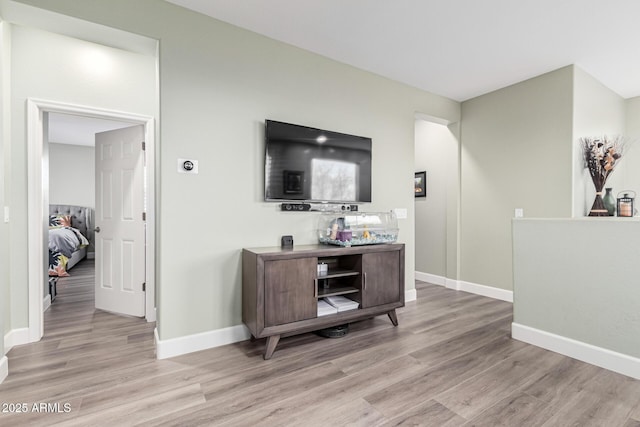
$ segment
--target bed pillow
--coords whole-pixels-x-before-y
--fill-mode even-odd
[[[71,216],[69,215],[50,215],[49,222],[49,228],[54,228],[71,227]]]

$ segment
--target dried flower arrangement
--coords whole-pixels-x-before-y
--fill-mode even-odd
[[[579,138],[583,151],[585,163],[585,167],[589,172],[595,187],[596,193],[596,198],[590,211],[589,216],[608,216],[602,197],[602,191],[608,178],[611,174],[622,155],[625,142],[625,138],[621,136],[617,136],[612,138],[606,136],[594,138],[590,137]]]

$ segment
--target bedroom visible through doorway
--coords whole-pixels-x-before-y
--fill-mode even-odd
[[[49,113],[47,123],[45,140],[49,143],[44,155],[49,160],[44,162],[43,179],[48,180],[49,245],[48,271],[49,277],[49,295],[46,295],[47,288],[45,286],[44,306],[46,310],[49,305],[55,302],[60,283],[63,287],[70,279],[65,278],[73,275],[73,268],[80,262],[86,259],[95,260],[96,238],[95,228],[96,210],[95,185],[96,181],[96,156],[95,141],[97,133],[131,127],[132,123],[61,113]],[[60,221],[73,228],[61,227]],[[93,267],[95,263],[85,263]]]

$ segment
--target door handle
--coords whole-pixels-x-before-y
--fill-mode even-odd
[[[99,226],[97,227],[95,227],[94,230],[96,233],[99,233],[101,230]]]
[[[366,289],[366,281],[367,273],[365,273],[367,272],[363,273],[363,290]]]

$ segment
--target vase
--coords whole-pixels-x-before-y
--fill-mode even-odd
[[[602,190],[596,192],[596,197],[593,204],[588,216],[609,216],[608,210],[605,207],[602,196]]]
[[[608,188],[604,189],[606,190],[603,200],[604,205],[607,210],[609,216],[614,216],[616,208],[616,200],[613,195],[612,192],[612,188]]]

